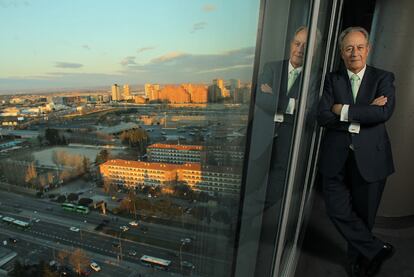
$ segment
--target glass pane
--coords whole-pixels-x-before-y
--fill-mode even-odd
[[[287,175],[291,163],[290,158],[299,98],[303,79],[303,63],[307,46],[308,23],[309,13],[311,7],[309,1],[267,1],[264,10],[264,21],[261,42],[261,50],[259,71],[255,96],[254,115],[252,125],[249,159],[246,181],[246,189],[240,237],[240,246],[236,276],[270,276],[273,271],[281,218],[287,182]]]
[[[0,56],[0,125],[0,182],[0,239],[7,252],[18,256],[2,267],[12,271],[15,260],[25,265],[42,263],[49,271],[87,273],[100,270],[100,276],[230,276],[232,270],[252,81],[254,56],[259,12],[259,0],[197,1],[170,0],[166,1],[55,1],[49,0],[0,2],[2,49]]]
[[[285,240],[281,249],[283,248],[281,270],[286,266],[292,250],[297,242],[298,227],[301,223],[299,217],[301,210],[302,201],[305,196],[304,192],[310,184],[313,170],[310,166],[315,153],[312,144],[316,137],[316,133],[319,129],[316,123],[316,111],[321,85],[321,79],[325,60],[326,44],[328,37],[329,26],[331,17],[332,2],[323,0],[320,4],[317,26],[313,27],[317,29],[316,34],[315,44],[309,47],[308,55],[312,55],[312,64],[305,66],[310,66],[309,87],[306,91],[303,91],[301,99],[306,96],[306,104],[304,121],[302,128],[296,131],[300,138],[299,154],[296,162],[297,164],[295,176],[290,177],[295,179],[294,180],[289,207],[287,208],[289,212],[285,234]]]

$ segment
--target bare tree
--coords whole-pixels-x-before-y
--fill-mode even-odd
[[[69,253],[63,251],[59,251],[57,254],[56,258],[59,263],[61,264],[65,264],[69,255]]]
[[[25,178],[25,182],[28,183],[34,184],[37,183],[37,172],[33,162],[31,163],[30,163],[26,170]]]
[[[113,194],[116,190],[116,186],[109,178],[105,177],[103,179],[103,191],[108,194]]]
[[[86,254],[82,249],[78,248],[70,254],[69,259],[69,265],[70,263],[79,275],[82,269],[82,268],[88,266],[88,260],[89,260]]]

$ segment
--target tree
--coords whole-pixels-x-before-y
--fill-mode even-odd
[[[89,173],[90,171],[90,163],[89,159],[85,156],[83,156],[82,165],[83,174],[84,173]]]
[[[80,200],[79,198],[78,205],[86,206],[86,207],[93,203],[93,200],[90,198],[81,198]]]
[[[76,201],[77,201],[79,197],[77,193],[70,193],[67,198],[67,200],[71,202]]]
[[[116,190],[116,186],[109,178],[105,177],[103,179],[103,191],[108,194],[113,194]]]
[[[37,183],[37,172],[33,162],[32,163],[31,162],[27,168],[25,176],[25,182],[30,184],[34,184]]]
[[[51,145],[57,145],[62,144],[61,138],[59,134],[59,131],[56,129],[47,128],[45,131],[45,138],[49,143]]]
[[[66,196],[62,195],[61,195],[59,196],[58,197],[56,201],[59,203],[62,203],[66,201]]]
[[[95,161],[95,163],[99,165],[100,164],[104,163],[105,162],[109,159],[109,153],[106,149],[102,149],[97,155]]]
[[[129,144],[130,147],[135,147],[139,149],[140,153],[144,153],[147,145],[149,141],[149,137],[147,133],[144,129],[140,128],[137,129],[129,130],[122,133],[120,137],[122,142],[125,144]]]
[[[69,253],[63,251],[59,251],[56,258],[58,262],[62,265],[66,264],[67,258],[68,260]]]
[[[85,253],[82,249],[77,248],[76,250],[71,253],[68,260],[69,260],[69,264],[71,264],[77,273],[80,274],[82,268],[88,266],[89,263],[88,262],[89,260]]]

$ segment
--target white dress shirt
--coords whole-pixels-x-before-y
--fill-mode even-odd
[[[349,120],[348,118],[349,104],[344,104],[341,110],[340,119],[340,121],[344,122],[348,122]],[[360,128],[360,124],[358,123],[352,122],[349,127],[348,130],[349,132],[354,133],[359,133]],[[356,74],[359,77],[359,80],[357,82],[357,89],[359,90],[360,85],[366,70],[366,64],[363,69],[357,73]],[[347,73],[350,81],[352,75],[353,75],[356,73],[354,73],[347,69]]]

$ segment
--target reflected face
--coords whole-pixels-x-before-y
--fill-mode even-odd
[[[347,69],[348,69],[354,73],[357,73],[365,67],[367,58],[370,50],[370,47],[368,42],[364,35],[360,32],[351,32],[344,37],[342,44],[341,52],[341,56]]]
[[[303,64],[304,54],[307,41],[307,30],[304,29],[297,33],[291,42],[290,47],[290,61],[292,65],[294,68],[301,67]]]

